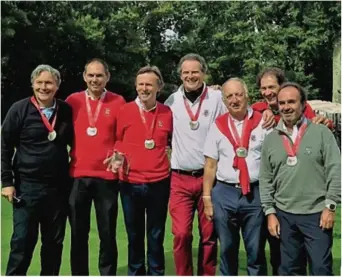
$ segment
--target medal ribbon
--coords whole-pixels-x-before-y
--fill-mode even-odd
[[[85,90],[85,95],[86,105],[88,117],[88,122],[90,126],[91,127],[95,127],[96,121],[97,123],[98,116],[102,107],[102,105],[104,101],[105,96],[107,91],[105,90],[102,94],[97,104],[96,110],[94,116],[93,116],[91,108],[89,101],[89,98],[86,91]]]
[[[56,103],[56,110],[51,125],[48,119],[42,112],[40,109],[39,105],[35,97],[33,95],[30,100],[36,108],[40,114],[43,122],[46,128],[48,129],[49,133],[54,131],[54,128],[56,123],[57,115],[58,106]]]
[[[250,179],[247,165],[245,157],[239,157],[236,155],[236,151],[239,145],[247,149],[248,151],[250,137],[252,130],[256,128],[261,120],[262,116],[260,113],[254,111],[250,119],[246,116],[243,124],[242,137],[242,142],[238,144],[235,140],[228,126],[228,121],[230,121],[230,125],[235,137],[240,141],[235,125],[228,113],[225,114],[216,119],[215,123],[223,135],[227,137],[233,147],[235,155],[233,161],[233,169],[239,169],[239,182],[241,186],[243,195],[249,194],[250,190]]]
[[[152,139],[156,124],[156,120],[158,113],[158,105],[157,103],[155,110],[152,123],[150,127],[151,128],[148,128],[144,110],[139,106],[139,110],[142,122],[145,128],[146,132],[147,139]]]
[[[207,86],[202,94],[201,93],[199,105],[197,109],[196,114],[194,115],[188,102],[185,96],[183,96],[183,98],[186,110],[192,122],[193,121],[197,121],[199,117],[200,112],[202,104],[207,94],[208,89]]]
[[[297,136],[295,140],[294,144],[291,144],[290,140],[287,135],[282,135],[283,144],[287,153],[288,156],[291,157],[295,157],[298,151],[299,147],[301,141],[305,131],[307,127],[307,123],[303,123],[299,129],[298,132]]]

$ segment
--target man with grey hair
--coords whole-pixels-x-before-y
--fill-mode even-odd
[[[41,275],[58,275],[60,267],[67,213],[67,201],[70,184],[69,179],[69,162],[67,146],[72,144],[73,135],[72,112],[70,106],[63,101],[54,97],[61,83],[60,72],[48,65],[40,65],[32,72],[31,81],[34,95],[14,103],[8,112],[2,125],[1,148],[1,170],[2,194],[13,206],[13,233],[11,241],[11,248],[7,266],[6,275],[26,275],[38,237],[39,227],[41,231]]]
[[[240,230],[241,230],[247,254],[247,270],[249,275],[267,275],[264,247],[266,239],[263,229],[264,223],[264,217],[260,201],[258,176],[260,163],[261,146],[268,131],[262,129],[262,115],[248,107],[248,91],[245,82],[238,78],[231,78],[222,86],[223,100],[229,112],[219,117],[211,127],[204,146],[205,161],[203,187],[203,193],[204,211],[207,219],[214,221],[214,226],[220,242],[220,274],[225,275],[238,275],[238,259],[240,240]],[[216,185],[213,186],[216,178]]]
[[[171,109],[173,113],[173,130],[171,164],[172,169],[170,203],[169,208],[172,219],[172,232],[174,236],[174,244],[173,251],[177,275],[193,275],[192,250],[192,228],[195,210],[198,212],[198,217],[200,238],[198,252],[198,268],[197,275],[215,275],[217,252],[217,241],[214,231],[213,223],[205,218],[202,198],[202,190],[204,159],[203,152],[204,142],[211,124],[215,121],[216,117],[225,112],[225,108],[222,102],[220,91],[209,88],[203,80],[208,69],[204,58],[197,54],[190,53],[182,57],[179,63],[178,70],[183,83],[176,92],[171,95],[165,102]]]

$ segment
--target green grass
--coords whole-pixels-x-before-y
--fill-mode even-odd
[[[12,232],[12,213],[10,204],[6,201],[2,199],[1,208],[1,275],[5,274],[9,251],[9,244]],[[117,240],[119,250],[118,265],[118,275],[127,275],[127,239],[124,225],[122,212],[120,207],[118,219]],[[98,248],[99,242],[96,221],[93,210],[90,236],[89,243],[90,275],[99,275],[97,266],[98,256]],[[333,246],[334,266],[334,275],[340,275],[341,255],[341,218],[340,209],[339,209],[336,216],[336,224],[334,230],[334,242]],[[175,275],[172,250],[172,244],[173,238],[171,232],[171,223],[170,216],[168,216],[164,246],[166,258],[166,275]],[[70,248],[70,229],[68,225],[64,245],[63,257],[60,275],[71,275],[69,258]],[[40,254],[40,243],[38,243],[36,247],[31,265],[28,272],[28,275],[39,275],[40,271]],[[247,275],[246,268],[246,260],[245,253],[243,249],[243,244],[241,241],[240,250],[239,275]],[[194,265],[196,268],[196,263],[198,239],[197,222],[195,219],[193,249]],[[268,262],[269,258],[268,245],[266,251]],[[271,267],[268,265],[269,271]],[[219,273],[217,269],[217,276]]]

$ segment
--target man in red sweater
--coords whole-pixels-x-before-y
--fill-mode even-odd
[[[136,77],[136,88],[138,96],[135,100],[124,105],[120,111],[117,124],[117,141],[114,149],[124,154],[125,160],[120,172],[121,188],[120,192],[128,241],[128,275],[165,275],[165,260],[163,244],[170,188],[170,174],[167,150],[172,133],[172,114],[170,108],[156,101],[157,94],[163,88],[163,81],[162,76],[158,68],[154,66],[146,66],[139,70]],[[147,235],[147,271],[145,267],[145,231]]]
[[[264,101],[257,102],[252,105],[253,110],[263,113],[263,118],[265,121],[264,127],[268,128],[270,127],[274,127],[276,123],[280,120],[280,116],[278,108],[277,97],[280,87],[286,80],[283,70],[276,68],[267,68],[258,74],[257,79],[257,85],[264,100]],[[317,116],[308,103],[306,103],[303,113],[309,119],[314,123],[320,124],[320,123],[332,128],[332,122],[328,119],[322,116]]]
[[[85,66],[83,77],[87,85],[87,90],[71,94],[66,101],[73,108],[73,121],[75,133],[74,144],[70,153],[71,159],[70,174],[74,179],[69,200],[70,210],[71,240],[71,267],[72,275],[89,275],[88,248],[88,239],[90,228],[91,205],[94,200],[100,242],[99,269],[101,275],[116,275],[117,262],[116,226],[118,207],[118,196],[119,188],[117,175],[107,171],[103,162],[112,152],[115,141],[115,133],[118,110],[126,101],[120,96],[105,89],[106,85],[110,78],[108,65],[103,60],[95,58],[89,61]]]

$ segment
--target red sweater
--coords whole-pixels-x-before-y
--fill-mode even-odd
[[[70,174],[73,177],[96,177],[111,180],[118,179],[118,176],[110,172],[106,171],[106,167],[103,163],[104,159],[111,153],[115,143],[115,131],[118,112],[121,106],[125,104],[125,101],[123,97],[114,93],[107,91],[106,95],[95,125],[97,129],[97,134],[94,136],[88,136],[86,131],[89,126],[87,108],[86,110],[85,91],[72,93],[65,101],[72,107],[73,113],[74,135],[75,135],[74,144],[71,150],[70,155],[71,159]],[[89,101],[93,115],[93,117],[99,100],[93,100],[89,97]]]
[[[145,139],[147,139],[145,126],[142,121],[137,103],[133,101],[124,105],[121,109],[118,117],[117,128],[117,141],[114,148],[121,152],[124,152],[128,163],[128,170],[122,170],[119,175],[120,180],[136,184],[157,182],[169,176],[169,161],[166,149],[168,145],[168,140],[172,135],[172,113],[169,107],[158,102],[158,113],[156,119],[156,123],[153,135],[155,143],[155,147],[150,150],[145,148],[144,143]],[[148,128],[151,126],[156,109],[148,112],[144,112]]]
[[[262,113],[269,108],[267,103],[263,101],[262,101],[254,103],[252,106],[251,106],[253,110],[258,111],[261,113]],[[311,119],[315,117],[316,116],[310,105],[307,102],[304,109],[304,116],[309,119]],[[281,117],[280,114],[275,114],[275,119],[277,123],[278,123]]]

